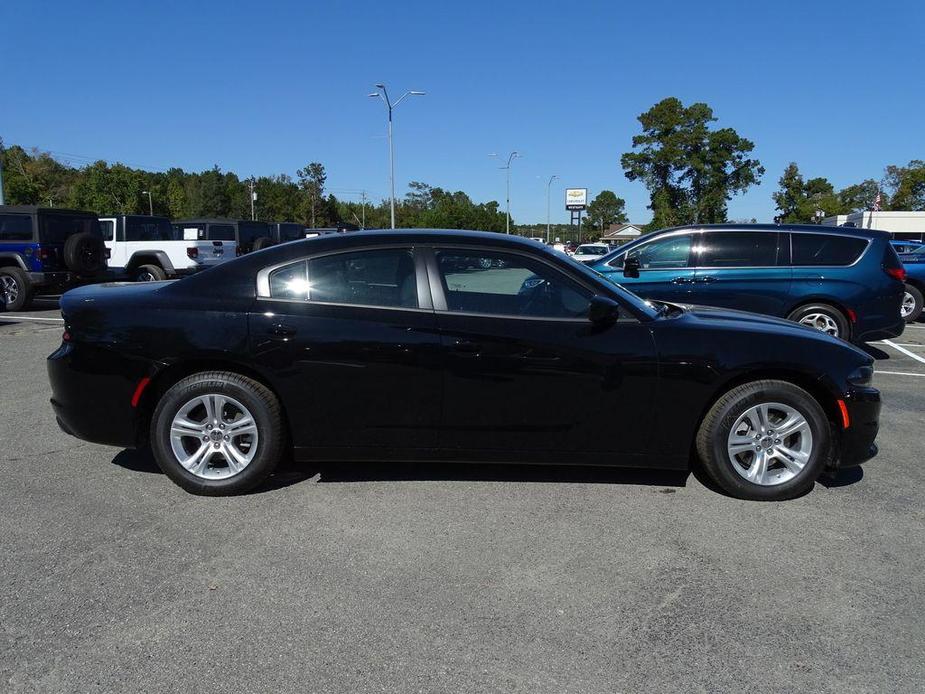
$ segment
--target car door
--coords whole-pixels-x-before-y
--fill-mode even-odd
[[[628,313],[615,324],[603,329],[591,324],[587,316],[590,297],[596,292],[585,280],[533,255],[483,248],[439,246],[433,250],[428,269],[444,354],[444,401],[439,447],[458,451],[488,451],[481,459],[586,460],[568,456],[575,453],[593,454],[594,461],[615,462],[614,452],[627,463],[647,450],[657,366],[652,337],[647,328]]]
[[[691,265],[691,256],[696,232],[673,232],[633,246],[615,257],[605,266],[594,267],[612,281],[622,285],[642,298],[684,303],[689,302],[695,273]],[[638,263],[638,272],[625,272],[627,258]]]
[[[789,264],[789,251],[786,247],[787,236],[776,231],[764,230],[717,230],[703,232],[694,249],[695,276],[691,294],[692,303],[749,311],[778,316],[784,316],[789,308],[792,270]]]
[[[288,411],[296,448],[377,449],[380,457],[392,449],[429,449],[435,445],[443,387],[438,361],[440,344],[423,266],[417,269],[411,247],[379,247],[322,254],[263,269],[258,276],[257,305],[249,317],[251,347],[258,368],[270,374]]]

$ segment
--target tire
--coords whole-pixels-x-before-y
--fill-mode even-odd
[[[165,271],[160,266],[149,264],[138,266],[134,274],[134,281],[139,282],[161,281],[165,280],[167,276]]]
[[[800,323],[846,340],[850,339],[850,329],[847,318],[840,310],[828,304],[820,303],[802,306],[796,309],[788,316],[789,320]]]
[[[152,452],[160,469],[183,489],[194,494],[215,496],[236,494],[248,491],[263,482],[275,469],[283,453],[284,432],[280,405],[275,395],[261,383],[235,373],[212,371],[194,374],[176,383],[159,400],[151,421],[150,434]],[[213,424],[220,422],[218,417],[209,418],[204,401],[208,401],[213,409],[220,402],[216,399],[223,399],[220,429]],[[179,429],[186,432],[179,436],[173,435],[175,420],[180,415],[190,424]],[[240,465],[228,463],[229,455],[225,450],[233,450]],[[254,426],[236,426],[236,421],[244,425],[247,415],[253,420]],[[187,457],[187,466],[181,464],[178,454]],[[235,429],[242,430],[235,436]]]
[[[914,323],[921,316],[923,309],[923,294],[918,288],[909,284],[905,284],[905,292],[901,309],[901,314],[906,323]]]
[[[34,293],[34,287],[25,272],[15,267],[0,268],[0,301],[4,304],[6,311],[14,312],[26,310],[31,303]]]
[[[260,237],[255,239],[252,245],[252,251],[258,251],[267,248],[274,245],[273,241],[267,237]]]
[[[774,501],[790,499],[810,490],[831,459],[833,437],[830,423],[818,401],[806,391],[791,383],[775,380],[760,380],[732,388],[717,400],[702,421],[696,439],[696,450],[705,470],[716,484],[731,495],[742,499]],[[787,424],[780,417],[796,422],[794,414],[802,418],[803,426],[796,432],[778,439],[771,428],[777,424]],[[766,434],[760,434],[760,428],[749,423],[758,421],[750,414],[757,411],[765,406]],[[763,469],[759,462],[757,445],[766,463]],[[793,454],[788,461],[781,450]],[[743,449],[733,456],[731,450]]]
[[[65,265],[73,272],[79,275],[94,275],[106,269],[105,246],[102,238],[89,232],[81,232],[71,235],[65,242],[63,252]]]

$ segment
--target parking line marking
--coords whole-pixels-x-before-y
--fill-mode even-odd
[[[50,317],[40,317],[18,316],[10,316],[0,315],[0,322],[5,321],[18,321],[22,320],[45,321],[58,321],[62,322],[65,320],[62,318]]]
[[[883,342],[888,345],[894,348],[898,351],[912,358],[921,363],[925,364],[925,358],[912,352],[901,346],[894,343],[889,340],[884,340]]]
[[[921,373],[903,372],[885,371],[875,370],[874,374],[882,374],[895,375],[906,376],[921,377],[925,378],[925,374]]]
[[[892,343],[897,346],[908,347],[925,348],[925,344],[911,343]],[[871,344],[886,344],[886,341],[878,341]]]

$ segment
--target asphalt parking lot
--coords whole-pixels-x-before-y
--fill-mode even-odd
[[[44,359],[59,343],[61,324],[53,301],[33,312],[0,316],[0,690],[14,692],[385,692],[526,692],[811,691],[816,692],[925,691],[925,417],[925,323],[910,327],[900,339],[871,345],[884,401],[879,456],[863,467],[823,481],[807,496],[777,504],[738,501],[709,490],[694,476],[601,469],[498,466],[290,466],[256,494],[224,499],[191,497],[169,481],[145,454],[84,443],[60,432],[51,413]]]

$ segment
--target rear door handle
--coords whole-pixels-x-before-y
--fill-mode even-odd
[[[295,328],[284,324],[274,324],[267,331],[270,336],[275,339],[282,339],[284,340],[293,337],[297,332]]]
[[[455,351],[468,356],[473,356],[479,354],[483,347],[477,343],[465,340],[456,340],[453,346],[454,351]]]
[[[715,277],[711,276],[705,276],[701,277],[697,277],[694,281],[698,283],[712,283],[717,281]]]
[[[682,277],[677,277],[669,281],[673,284],[689,284],[693,282],[691,278],[680,276]]]

